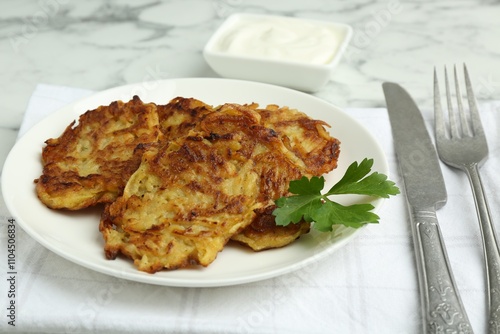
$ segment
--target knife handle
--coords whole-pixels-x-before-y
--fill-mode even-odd
[[[412,233],[414,233],[414,242],[423,316],[424,320],[424,333],[473,333],[471,326],[461,300],[452,272],[434,208],[427,210],[412,210],[411,216],[412,222]]]

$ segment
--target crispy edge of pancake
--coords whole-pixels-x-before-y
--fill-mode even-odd
[[[58,138],[51,138],[46,141],[46,145],[42,150],[42,161],[43,171],[41,176],[35,180],[35,188],[38,198],[48,207],[54,209],[78,210],[101,203],[108,203],[114,201],[122,192],[126,182],[139,165],[146,145],[157,141],[161,134],[158,127],[158,116],[156,112],[156,105],[151,103],[145,104],[135,95],[129,102],[115,101],[109,105],[90,110],[80,116],[77,125],[74,120]]]
[[[286,226],[277,226],[275,222],[275,218],[272,213],[276,207],[275,205],[271,205],[264,208],[256,209],[256,215],[251,224],[246,227],[240,232],[235,235],[230,239],[251,248],[253,251],[261,251],[270,249],[279,248],[286,246],[293,242],[301,236],[309,232],[311,224],[307,222],[303,221],[296,224],[290,224]]]
[[[170,140],[187,135],[191,130],[196,129],[203,118],[208,114],[214,112],[214,108],[211,106],[199,100],[192,98],[186,98],[178,96],[178,97],[172,99],[165,105],[157,105],[157,110],[159,119],[160,129],[166,139]]]

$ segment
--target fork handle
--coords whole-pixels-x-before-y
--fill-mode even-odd
[[[411,221],[418,275],[424,324],[424,333],[469,333],[473,332],[463,305],[455,282],[434,208],[422,210],[411,208]]]
[[[487,281],[489,317],[488,326],[488,333],[492,334],[496,334],[500,333],[500,250],[498,241],[494,227],[492,223],[491,218],[484,190],[479,172],[478,165],[476,163],[465,166],[465,170],[469,178],[475,202],[482,235],[485,264],[485,269]]]

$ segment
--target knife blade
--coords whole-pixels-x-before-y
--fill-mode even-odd
[[[415,251],[421,303],[422,318],[424,323],[424,333],[452,332],[461,333],[472,333],[472,329],[456,285],[437,218],[436,210],[445,205],[447,200],[447,193],[436,150],[426,128],[422,114],[413,100],[406,90],[396,83],[386,82],[382,84],[385,97],[394,140],[394,145],[403,181],[403,186],[406,196]]]

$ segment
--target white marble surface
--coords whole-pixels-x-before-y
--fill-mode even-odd
[[[500,5],[498,1],[476,0],[448,1],[387,1],[357,0],[353,1],[297,0],[184,0],[165,1],[99,0],[80,1],[70,0],[3,0],[0,4],[0,93],[0,125],[5,128],[18,129],[29,98],[36,84],[40,82],[99,90],[128,83],[175,77],[217,76],[203,60],[201,51],[208,38],[228,14],[235,12],[258,12],[337,21],[351,24],[355,31],[351,45],[329,84],[315,95],[342,107],[371,107],[384,106],[380,83],[387,80],[399,82],[406,86],[420,103],[430,104],[432,71],[434,66],[466,62],[474,78],[480,99],[500,98]]]

